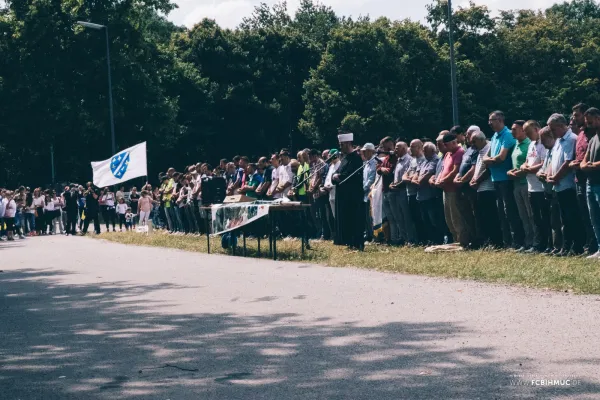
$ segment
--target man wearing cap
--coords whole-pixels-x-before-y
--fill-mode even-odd
[[[363,190],[365,207],[366,221],[365,239],[369,241],[373,240],[373,230],[369,196],[371,189],[376,177],[376,173],[377,161],[375,157],[375,146],[371,143],[367,143],[361,148],[362,157],[366,164],[363,170]]]
[[[458,197],[457,186],[454,179],[458,173],[461,162],[465,151],[459,145],[454,134],[450,133],[443,136],[443,142],[447,150],[443,160],[443,168],[441,174],[438,176],[436,184],[444,190],[444,210],[446,223],[454,238],[461,246],[466,247],[470,245],[470,239],[468,230],[466,226],[458,203],[459,199]]]
[[[335,244],[343,244],[355,249],[364,250],[364,218],[362,218],[364,205],[363,179],[360,171],[363,165],[360,155],[353,150],[353,133],[345,133],[338,135],[338,140],[340,144],[340,149],[344,156],[337,171],[332,177],[332,181],[336,186],[336,230],[337,232]]]

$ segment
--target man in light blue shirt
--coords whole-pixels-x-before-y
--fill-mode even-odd
[[[519,251],[525,251],[524,243],[525,237],[523,226],[518,211],[514,195],[514,186],[513,181],[508,178],[507,172],[512,169],[512,162],[511,155],[516,142],[511,132],[505,125],[505,117],[503,111],[493,111],[489,117],[489,124],[493,131],[495,132],[490,143],[490,155],[483,158],[483,162],[489,170],[493,181],[497,196],[498,214],[500,219],[505,247],[511,247]]]
[[[376,174],[377,160],[374,156],[376,150],[374,144],[370,143],[366,143],[361,150],[365,166],[363,170],[363,186],[364,198],[366,213],[366,222],[365,239],[369,241],[373,240],[373,227],[370,209],[370,204],[369,195],[373,184],[376,178]]]
[[[574,170],[568,167],[570,163],[575,157],[575,148],[577,137],[568,126],[568,122],[563,115],[555,113],[548,119],[547,123],[556,140],[551,155],[551,174],[546,178],[547,182],[552,184],[557,196],[563,228],[563,243],[562,250],[554,256],[562,256],[579,255],[583,253],[585,241],[585,232],[579,208],[577,206],[576,188]]]

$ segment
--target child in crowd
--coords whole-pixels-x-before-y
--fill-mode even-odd
[[[126,229],[128,232],[132,228],[135,215],[134,213],[133,215],[131,208],[127,208],[127,212],[125,215],[125,223]]]
[[[123,197],[120,197],[118,201],[117,207],[118,220],[121,233],[123,225],[124,223],[127,230],[126,216],[128,209],[130,210]]]

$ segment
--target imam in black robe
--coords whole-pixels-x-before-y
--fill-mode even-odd
[[[364,210],[363,175],[362,170],[354,173],[364,165],[360,156],[357,152],[352,152],[344,156],[336,173],[340,177],[333,182],[336,186],[335,201],[336,213],[335,217],[336,229],[337,234],[334,243],[338,245],[345,245],[362,250],[364,247]]]

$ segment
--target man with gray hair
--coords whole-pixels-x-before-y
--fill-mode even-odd
[[[411,161],[408,169],[403,176],[403,180],[407,182],[407,191],[410,214],[416,233],[416,239],[418,244],[423,243],[426,235],[421,215],[420,204],[417,199],[418,187],[413,180],[414,178],[418,177],[421,165],[425,162],[425,158],[423,154],[423,143],[420,139],[415,139],[410,142],[410,154]]]
[[[568,122],[563,115],[556,113],[551,115],[547,122],[548,126],[556,139],[551,155],[551,168],[550,174],[545,180],[552,185],[557,196],[563,228],[563,245],[561,251],[554,256],[562,256],[579,255],[584,252],[585,232],[583,226],[579,209],[577,205],[576,189],[574,171],[568,166],[575,157],[575,148],[577,137],[568,126]]]
[[[491,175],[489,170],[483,162],[484,157],[486,157],[490,150],[490,144],[485,135],[481,130],[477,129],[471,133],[471,141],[478,154],[474,172],[469,184],[476,192],[475,213],[475,218],[480,236],[482,246],[492,246],[498,248],[503,247],[503,241],[501,228],[498,213],[495,212],[497,199],[493,182],[491,180]]]
[[[459,197],[459,206],[464,217],[466,228],[470,231],[470,235],[472,242],[471,247],[475,248],[481,246],[481,241],[478,228],[475,220],[476,192],[469,184],[474,174],[478,156],[478,150],[472,145],[472,137],[473,133],[481,130],[476,126],[472,126],[467,129],[465,140],[466,149],[459,167],[459,171],[454,180],[458,188],[457,192]]]
[[[395,147],[395,154],[397,157],[397,163],[394,172],[394,180],[390,185],[391,207],[389,208],[390,214],[386,214],[390,225],[393,245],[403,245],[407,243],[416,244],[416,233],[410,212],[407,193],[407,186],[408,182],[404,179],[405,175],[409,168],[411,163],[411,158],[408,152],[408,147],[406,143],[399,141]]]

